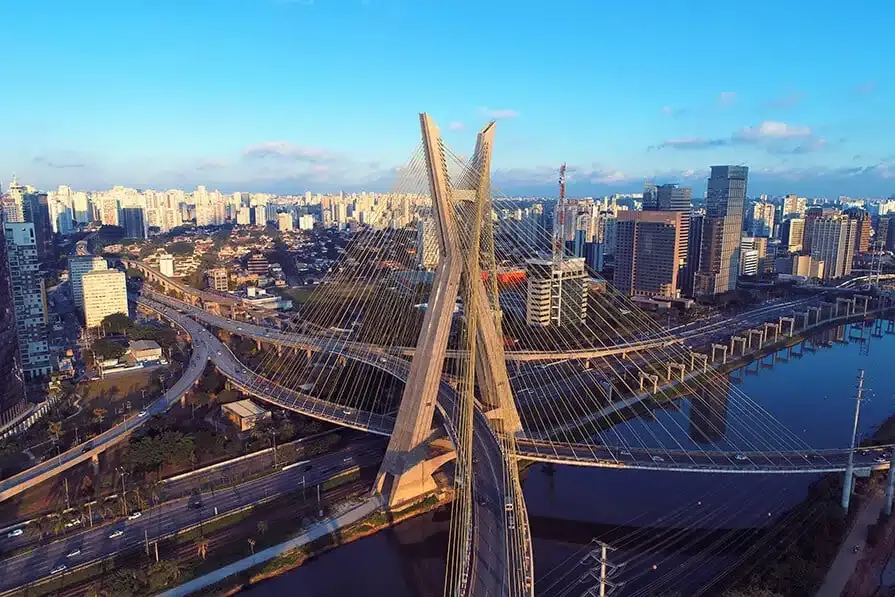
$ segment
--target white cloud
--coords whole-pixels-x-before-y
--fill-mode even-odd
[[[450,131],[456,131],[461,130],[465,127],[464,126],[463,122],[459,121],[451,121],[448,127]]]
[[[783,122],[773,121],[765,121],[756,126],[747,126],[742,128],[734,135],[744,139],[779,139],[806,138],[812,136],[812,132],[811,127],[791,125]]]
[[[483,114],[492,119],[508,119],[517,118],[520,114],[517,110],[511,109],[496,109],[484,107],[481,110]]]
[[[737,96],[736,92],[730,91],[723,91],[719,93],[717,100],[718,104],[722,106],[728,106],[732,105],[736,102]]]
[[[332,153],[322,149],[309,147],[302,147],[286,141],[269,141],[247,146],[242,152],[243,157],[260,159],[267,158],[280,158],[300,161],[315,162],[332,160],[339,158],[338,154]]]

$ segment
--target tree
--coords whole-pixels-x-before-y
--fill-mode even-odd
[[[185,241],[177,241],[179,242],[170,243],[167,247],[168,253],[175,256],[187,256],[193,254],[194,248],[192,243]]]
[[[208,552],[209,545],[209,541],[205,538],[201,538],[197,540],[197,553],[202,560],[206,560]]]
[[[102,424],[105,418],[107,413],[106,409],[97,407],[93,411],[93,421],[98,424]]]
[[[150,591],[156,591],[171,586],[173,586],[182,573],[182,569],[180,563],[175,560],[160,560],[148,568],[146,576]]]
[[[143,583],[140,582],[137,571],[129,568],[117,568],[112,573],[105,581],[106,592],[109,597],[131,597],[142,592],[144,588]]]
[[[266,521],[262,520],[258,522],[257,527],[258,533],[263,536],[265,534],[268,529],[268,525]]]
[[[107,332],[114,333],[122,333],[126,335],[128,331],[132,329],[134,325],[131,319],[124,313],[114,313],[105,317],[102,321],[101,325]]]
[[[58,442],[62,434],[63,429],[62,428],[62,423],[57,421],[53,421],[49,423],[49,431],[55,438],[57,442]]]
[[[110,359],[116,359],[121,357],[125,352],[124,347],[114,342],[104,339],[99,339],[91,344],[91,349],[97,357],[105,360]]]

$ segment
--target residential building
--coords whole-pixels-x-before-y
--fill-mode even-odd
[[[813,258],[809,255],[803,253],[799,254],[787,255],[776,258],[775,266],[777,273],[781,274],[811,278],[823,279],[824,261]]]
[[[794,218],[784,219],[781,225],[781,242],[787,252],[794,253],[803,250],[803,243],[805,223],[804,219],[800,217],[792,217]]]
[[[16,331],[24,376],[25,380],[35,379],[50,373],[52,369],[49,352],[47,322],[47,301],[43,278],[39,270],[40,265],[34,223],[6,223],[4,227],[6,247],[16,324]]]
[[[314,221],[314,217],[310,214],[304,214],[299,217],[299,229],[307,231],[313,229]]]
[[[736,286],[739,269],[739,249],[747,185],[748,167],[742,166],[712,166],[707,185],[706,202],[706,213],[703,224],[702,244],[700,258],[700,268],[694,278],[694,294],[701,296],[715,295],[733,290]]]
[[[852,208],[845,211],[847,216],[856,222],[856,231],[855,252],[867,252],[870,247],[870,241],[872,229],[872,224],[870,215],[866,210],[859,208]]]
[[[276,217],[279,231],[284,232],[293,231],[293,217],[291,213],[278,213]]]
[[[174,256],[168,253],[164,253],[159,255],[158,261],[159,265],[159,270],[162,275],[169,277],[174,277],[175,273]]]
[[[836,279],[851,273],[857,237],[857,222],[843,215],[832,215],[830,216],[811,216],[806,219],[805,240],[805,251],[815,258],[824,262],[824,279]]]
[[[774,230],[775,205],[765,202],[756,202],[752,207],[750,218],[750,235],[757,237],[772,237]]]
[[[213,290],[221,292],[227,292],[229,289],[229,275],[226,269],[222,268],[208,270],[206,273],[206,283],[207,287]]]
[[[11,422],[26,410],[24,380],[18,341],[13,290],[11,284],[10,270],[6,252],[7,247],[3,228],[0,228],[0,379],[2,383],[0,390],[0,429]]]
[[[585,260],[581,258],[569,258],[556,262],[550,259],[527,259],[526,264],[526,321],[529,326],[559,326],[579,324],[585,322],[587,307],[587,290],[588,278],[585,271]]]
[[[103,271],[108,269],[108,263],[103,257],[90,255],[69,256],[69,278],[73,302],[79,309],[83,310],[84,303],[83,294],[83,276],[88,273],[94,271]]]
[[[83,287],[85,323],[86,328],[96,327],[100,325],[105,317],[117,313],[128,314],[126,279],[125,273],[114,269],[92,271],[84,275],[82,279]]]
[[[805,215],[807,204],[807,199],[798,197],[797,195],[789,194],[784,197],[782,208],[782,218],[785,219],[786,217],[791,215],[799,217]]]
[[[162,361],[163,355],[162,350],[159,344],[152,340],[139,340],[129,342],[127,354],[128,360],[137,363],[152,363]]]
[[[48,198],[46,193],[29,192],[24,194],[22,202],[23,216],[23,221],[34,224],[36,243],[40,260],[45,261],[54,258],[53,237],[53,226],[50,217]]]
[[[268,273],[269,263],[265,256],[260,253],[254,253],[248,258],[246,269],[250,274],[261,275],[265,275]]]
[[[623,211],[618,214],[615,263],[614,285],[620,291],[633,296],[665,297],[672,298],[679,297],[678,277],[680,272],[680,248],[684,213],[680,211]]]

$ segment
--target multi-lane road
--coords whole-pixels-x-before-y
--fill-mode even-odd
[[[360,442],[330,454],[311,459],[306,463],[233,487],[202,494],[200,508],[190,506],[190,498],[174,500],[148,510],[133,520],[126,519],[89,528],[15,556],[0,560],[0,591],[16,588],[48,576],[65,575],[77,566],[106,558],[120,552],[143,545],[145,541],[167,536],[199,523],[227,513],[274,496],[307,487],[310,496],[315,486],[344,471],[359,466],[374,465],[381,461],[385,446],[380,442]],[[4,550],[19,548],[14,538],[0,537]]]

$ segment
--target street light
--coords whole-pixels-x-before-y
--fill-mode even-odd
[[[116,469],[119,473],[121,477],[122,483],[122,502],[124,514],[126,517],[128,514],[126,498],[126,475],[129,473],[122,467],[116,467]]]

